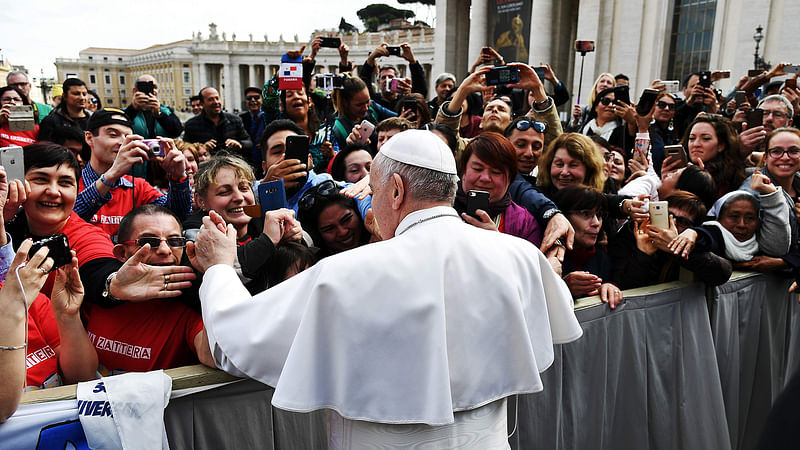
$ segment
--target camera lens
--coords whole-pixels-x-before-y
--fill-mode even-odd
[[[151,154],[155,155],[159,155],[160,153],[160,146],[159,142],[149,142],[148,144],[148,148]]]

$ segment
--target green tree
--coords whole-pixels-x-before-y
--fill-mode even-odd
[[[386,24],[395,19],[409,19],[415,16],[414,11],[408,10],[398,9],[385,4],[371,4],[356,12],[360,20],[361,19],[367,31],[374,32],[378,30],[379,25]]]

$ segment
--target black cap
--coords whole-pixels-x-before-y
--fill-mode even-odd
[[[92,132],[97,131],[100,127],[113,124],[123,125],[129,128],[133,128],[132,123],[125,114],[125,112],[116,108],[103,108],[93,113],[88,120],[87,129]]]
[[[251,86],[252,87],[249,87],[245,88],[244,93],[246,95],[251,92],[254,92],[260,95],[262,91],[260,88]]]

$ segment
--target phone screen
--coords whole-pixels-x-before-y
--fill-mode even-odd
[[[284,159],[296,159],[305,165],[307,162],[309,151],[309,140],[308,136],[302,135],[292,135],[286,137],[285,154]]]
[[[340,38],[336,37],[322,37],[322,41],[320,45],[321,47],[332,48],[339,48],[341,43]]]
[[[135,86],[137,90],[138,91],[143,93],[147,95],[150,95],[154,93],[154,83],[151,81],[137,81]]]
[[[748,129],[759,126],[763,125],[763,115],[764,111],[760,109],[752,109],[746,112],[746,120]]]
[[[486,73],[485,78],[485,83],[487,86],[502,85],[516,83],[519,81],[519,76],[517,67],[502,66],[493,68]]]
[[[654,105],[659,94],[658,90],[648,88],[644,90],[642,94],[636,107],[636,111],[639,116],[644,116],[648,114]]]

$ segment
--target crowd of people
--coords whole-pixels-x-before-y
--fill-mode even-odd
[[[316,37],[303,61],[303,89],[281,91],[277,74],[262,87],[245,88],[246,111],[239,115],[226,112],[216,87],[203,87],[192,100],[193,117],[185,122],[159,101],[157,79],[141,75],[127,109],[103,108],[79,78],[64,80],[62,98],[56,108],[32,102],[27,74],[12,71],[0,93],[0,146],[23,146],[25,179],[13,179],[0,167],[0,277],[6,280],[0,290],[0,420],[12,414],[21,392],[128,371],[144,371],[197,363],[215,366],[201,312],[199,287],[204,276],[193,257],[197,236],[209,216],[233,227],[236,236],[235,273],[252,296],[268,290],[328,257],[390,237],[371,209],[373,188],[392,179],[371,180],[371,165],[395,134],[421,129],[441,139],[456,160],[455,210],[466,224],[525,239],[531,253],[541,252],[575,298],[597,295],[613,309],[624,300],[623,290],[679,279],[682,268],[710,286],[725,283],[735,268],[795,276],[800,266],[800,131],[792,126],[800,107],[796,78],[784,72],[782,63],[755,76],[743,76],[728,94],[714,89],[721,72],[686,74],[679,92],[670,92],[662,80],[645,80],[656,94],[646,109],[629,89],[626,76],[604,73],[597,78],[586,105],[574,104],[569,119],[562,123],[556,109],[571,97],[550,66],[541,63],[542,79],[529,64],[505,61],[487,46],[463,81],[448,73],[438,74],[429,96],[426,76],[408,43],[394,57],[382,43],[358,66],[349,61],[347,45],[339,46],[341,86],[329,91],[318,85],[314,60],[322,41]],[[13,132],[9,126],[9,105],[34,105],[35,129]],[[519,72],[514,84],[487,85],[487,74],[497,65]],[[64,234],[70,247],[59,261],[57,244],[31,252],[32,242]],[[281,208],[263,211],[259,203],[278,180]],[[307,158],[286,157],[300,136],[307,145]],[[651,206],[665,200],[668,218],[657,225]],[[393,57],[407,61],[410,78],[404,78],[388,61]],[[487,201],[475,209],[472,200],[485,192]],[[139,81],[152,86],[145,92],[138,90]],[[289,56],[303,56],[304,48]]]

